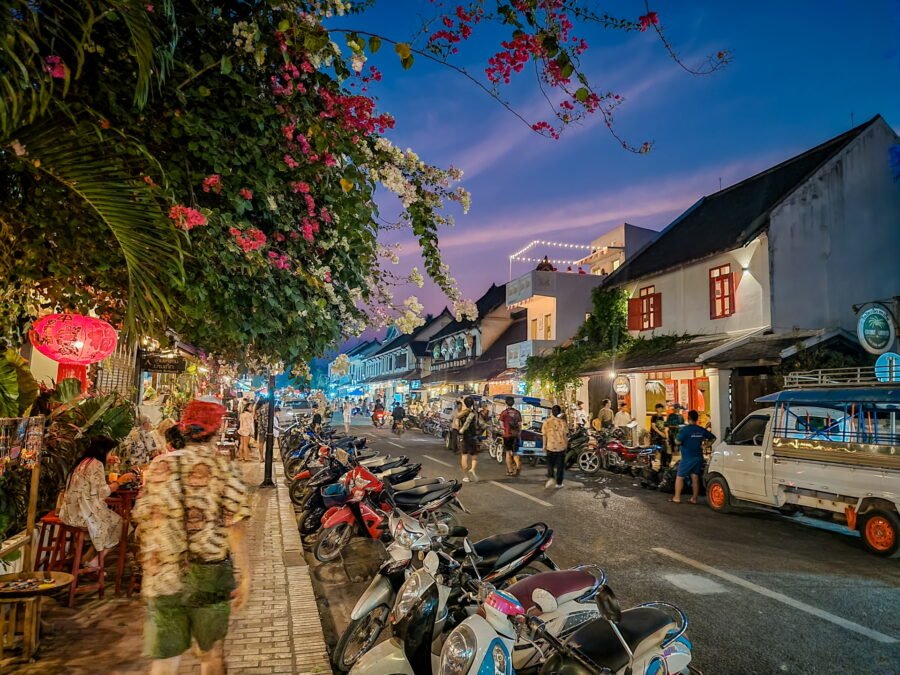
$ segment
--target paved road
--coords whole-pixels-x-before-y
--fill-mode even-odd
[[[689,636],[695,644],[695,665],[707,675],[740,675],[786,673],[900,674],[900,560],[883,560],[864,552],[856,539],[766,514],[719,515],[702,506],[669,504],[666,494],[642,490],[632,479],[602,473],[593,479],[573,473],[562,490],[544,490],[545,468],[524,468],[520,478],[508,479],[503,468],[485,453],[480,454],[479,482],[465,485],[460,498],[473,513],[462,519],[475,538],[523,527],[540,520],[548,523],[556,530],[551,555],[561,567],[589,561],[603,565],[623,606],[659,598],[682,607],[690,618]],[[458,458],[444,448],[441,441],[412,430],[399,438],[362,424],[353,431],[370,435],[370,445],[392,455],[405,454],[423,464],[423,474],[459,478]]]

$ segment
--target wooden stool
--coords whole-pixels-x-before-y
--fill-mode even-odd
[[[75,527],[60,523],[61,534],[57,537],[58,541],[55,553],[56,557],[54,562],[57,569],[68,561],[68,556],[72,555],[71,573],[73,580],[69,590],[68,606],[72,607],[77,593],[90,591],[96,589],[100,598],[104,598],[105,584],[105,565],[106,551],[98,552],[98,567],[83,567],[83,557],[85,539],[89,536],[86,528]],[[97,579],[96,583],[86,585],[79,582],[82,575],[97,574]]]
[[[57,541],[60,535],[60,527],[62,524],[55,510],[41,518],[37,546],[35,550],[35,569],[40,570],[54,570],[55,556]]]
[[[0,652],[13,647],[18,630],[19,619],[21,610],[22,657],[26,662],[33,658],[39,644],[40,596],[35,595],[30,597],[18,598],[0,598]]]

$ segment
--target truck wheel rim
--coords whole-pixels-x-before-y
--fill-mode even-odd
[[[724,490],[720,484],[714,483],[709,487],[708,494],[708,498],[711,505],[716,508],[721,508],[725,503],[725,494]]]
[[[880,551],[885,551],[889,550],[894,546],[896,539],[896,533],[890,522],[885,518],[881,516],[876,516],[868,520],[865,529],[866,539],[873,548]]]

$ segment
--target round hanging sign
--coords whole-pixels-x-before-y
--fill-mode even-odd
[[[893,315],[887,307],[880,303],[870,303],[863,308],[858,317],[857,334],[860,344],[867,352],[878,355],[882,354],[890,350],[896,338],[896,331]]]
[[[75,365],[87,365],[101,361],[114,352],[117,342],[117,332],[109,323],[96,318],[75,314],[50,314],[42,317],[35,322],[28,336],[32,344],[41,354],[62,364]]]
[[[627,395],[630,391],[630,384],[628,378],[625,376],[619,376],[615,378],[613,386],[615,392],[620,395]]]

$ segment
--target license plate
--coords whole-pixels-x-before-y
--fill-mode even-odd
[[[521,445],[524,448],[536,448],[537,446],[537,442],[535,441],[523,441]]]

